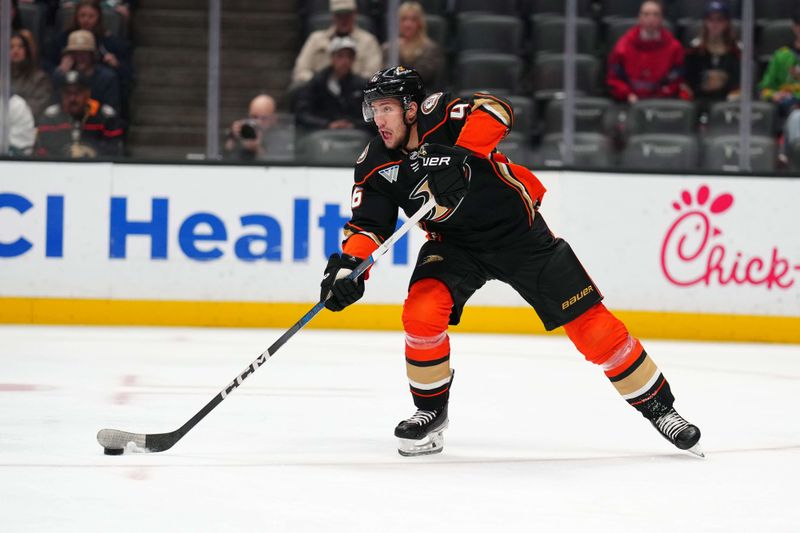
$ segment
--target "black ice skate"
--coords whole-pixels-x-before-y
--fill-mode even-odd
[[[440,453],[443,448],[443,434],[448,425],[448,410],[446,404],[443,408],[434,410],[424,410],[420,409],[411,417],[400,422],[395,429],[395,436],[399,438],[399,444],[398,451],[401,456],[410,457]]]
[[[701,435],[699,428],[693,425],[688,422],[676,412],[673,407],[669,411],[657,418],[650,421],[653,425],[664,437],[678,448],[682,450],[686,450],[701,457],[705,456],[700,448],[699,443]]]

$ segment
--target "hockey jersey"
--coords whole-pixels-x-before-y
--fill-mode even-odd
[[[419,107],[417,124],[420,143],[434,143],[465,148],[472,152],[467,169],[470,181],[469,192],[454,209],[438,206],[425,216],[420,224],[430,238],[447,242],[470,249],[489,250],[512,246],[529,231],[545,189],[531,171],[508,160],[496,147],[513,126],[513,111],[508,103],[492,95],[479,93],[466,100],[440,92],[428,96]],[[377,135],[366,147],[356,161],[351,200],[352,217],[345,227],[344,252],[357,257],[366,257],[395,231],[399,207],[408,216],[413,215],[431,195],[426,165],[436,166],[437,162],[414,151],[386,148],[381,138]]]

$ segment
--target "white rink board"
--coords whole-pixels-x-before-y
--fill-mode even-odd
[[[340,169],[179,165],[133,165],[0,162],[0,297],[25,297],[268,302],[313,302],[317,297],[318,283],[328,255],[341,239],[341,222],[348,217],[352,170]],[[794,205],[800,200],[800,179],[685,176],[621,175],[547,171],[538,174],[549,190],[541,210],[556,234],[568,239],[600,288],[610,308],[634,310],[780,316],[800,316],[800,242]],[[412,231],[409,240],[375,266],[365,303],[402,303],[416,252],[425,238],[421,231]],[[526,306],[509,288],[491,282],[473,298],[473,304],[492,306]],[[241,238],[255,235],[256,243],[246,246]],[[242,250],[256,259],[244,260],[236,244]],[[138,235],[144,222],[149,235]],[[200,260],[203,253],[219,256]],[[56,216],[61,204],[64,217]]]

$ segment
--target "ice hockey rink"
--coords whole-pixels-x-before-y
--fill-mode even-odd
[[[2,532],[180,532],[499,531],[800,532],[800,415],[800,345],[646,341],[645,346],[671,382],[679,412],[702,429],[705,460],[675,449],[621,399],[599,370],[584,361],[564,337],[451,334],[455,374],[449,426],[443,454],[409,459],[398,456],[392,431],[397,421],[413,413],[405,379],[402,333],[302,330],[174,447],[164,453],[105,456],[94,435],[103,427],[150,433],[172,431],[184,423],[280,335],[280,330],[224,329],[1,326],[0,331],[0,512]]]

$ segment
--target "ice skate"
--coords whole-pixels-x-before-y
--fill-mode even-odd
[[[411,417],[399,423],[395,430],[395,435],[399,440],[398,453],[403,456],[410,457],[440,453],[443,449],[443,434],[448,425],[448,414],[447,405],[442,408],[434,410],[424,410],[420,409]]]
[[[654,427],[669,441],[679,449],[688,451],[700,457],[705,457],[699,445],[701,434],[699,428],[691,424],[678,414],[673,407],[667,412],[656,419],[650,420]]]

